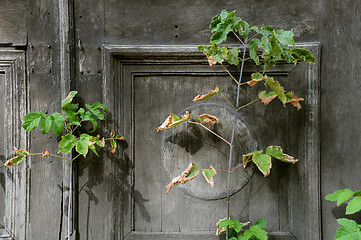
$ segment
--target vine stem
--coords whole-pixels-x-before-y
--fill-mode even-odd
[[[201,126],[206,129],[206,130],[210,132],[222,140],[226,143],[231,146],[231,143],[216,133],[205,126],[203,124],[196,122],[190,121],[186,121],[189,123],[190,123]]]
[[[228,167],[227,186],[227,219],[230,219],[230,181],[232,165],[233,153],[233,146],[235,131],[237,116],[238,111],[236,111],[234,115],[234,119],[233,123],[231,139]],[[239,106],[240,90],[240,85],[242,81],[243,70],[244,68],[244,62],[246,61],[242,61],[241,66],[239,80],[237,86],[237,95],[236,106],[237,110]],[[247,46],[247,39],[246,37],[244,44],[242,41],[243,45],[243,53],[242,60],[245,59],[245,55]],[[226,240],[230,239],[229,238],[229,227],[227,227],[226,234]]]
[[[246,104],[238,108],[237,107],[237,111],[246,107],[260,100],[259,98],[254,100],[253,101]]]
[[[218,169],[215,171],[225,172],[229,173],[232,172],[238,168],[247,164],[253,160],[249,160],[245,162],[241,164],[240,164],[229,171],[230,170]]]

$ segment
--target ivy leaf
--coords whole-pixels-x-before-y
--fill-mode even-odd
[[[217,87],[214,87],[211,91],[210,89],[209,93],[202,95],[198,95],[191,101],[195,102],[202,101],[207,99],[214,95],[219,93],[219,87],[215,86]]]
[[[292,54],[296,56],[299,59],[303,61],[309,62],[311,63],[315,63],[315,59],[312,54],[311,51],[304,49],[299,48],[296,48],[292,49]]]
[[[290,31],[286,31],[281,29],[274,32],[274,35],[277,40],[282,44],[287,46],[288,45],[294,45],[295,43],[293,38],[294,34],[292,30]]]
[[[220,122],[218,118],[212,115],[207,114],[203,114],[199,116],[196,116],[197,119],[202,123],[208,125],[205,127],[209,127],[216,123],[219,123]]]
[[[258,155],[254,155],[252,159],[252,160],[256,165],[261,172],[263,173],[264,177],[268,176],[270,174],[270,170],[272,166],[271,159],[271,158],[269,155],[265,154],[260,154]]]
[[[287,163],[293,163],[293,164],[299,161],[299,159],[295,159],[295,158],[286,154],[284,154],[282,148],[279,146],[269,146],[266,150],[266,154],[267,154],[277,159]]]
[[[355,196],[348,204],[346,208],[346,214],[352,214],[357,212],[361,210],[361,197],[359,196]]]
[[[273,91],[269,92],[263,91],[259,93],[259,100],[260,98],[263,104],[264,102],[264,105],[268,105],[271,101],[277,97],[277,94]]]
[[[337,229],[335,237],[335,240],[361,240],[361,232],[360,228],[356,222],[355,221],[344,218],[340,218],[342,219],[337,219],[337,221],[340,225],[344,226]]]
[[[4,163],[4,166],[13,166],[17,165],[23,161],[25,157],[24,155],[20,155],[16,156],[8,160]]]
[[[162,130],[173,128],[174,128],[180,124],[181,123],[186,121],[190,119],[191,115],[188,111],[187,111],[185,115],[181,115],[180,117],[174,114],[170,114],[166,120],[165,120],[161,126],[157,128],[157,131]]]
[[[194,179],[198,174],[200,172],[197,170],[197,166],[193,163],[190,163],[188,167],[183,171],[183,173],[176,177],[172,179],[170,183],[166,186],[165,187],[167,190],[165,194],[167,194],[173,186],[186,183],[187,182]]]
[[[52,120],[51,127],[55,136],[63,132],[64,125],[65,120],[61,113],[56,112],[51,115],[50,116]]]
[[[22,127],[28,132],[37,128],[40,122],[41,118],[45,116],[46,115],[42,112],[31,112],[24,116],[24,122],[22,123]]]
[[[241,223],[237,220],[233,219],[220,219],[217,224],[218,228],[216,234],[217,236],[221,233],[227,230],[227,226],[228,227],[231,229],[234,229],[238,234],[242,229],[242,228],[248,225],[249,225],[250,222]]]
[[[202,169],[202,173],[208,184],[210,184],[211,188],[214,188],[214,181],[213,177],[217,174],[216,170],[212,167],[214,166],[210,166],[209,169]]]
[[[345,189],[341,190],[338,190],[333,193],[329,194],[325,197],[326,200],[331,201],[337,201],[337,206],[341,205],[344,201],[345,202],[351,198],[354,194],[354,192],[349,189]]]
[[[64,108],[67,104],[71,103],[74,97],[77,93],[77,91],[71,91],[66,98],[62,101],[61,106],[62,111],[63,110],[63,106]]]
[[[61,152],[65,154],[68,153],[70,153],[73,148],[76,144],[76,138],[75,136],[71,134],[66,134],[68,135],[62,136],[62,140],[60,141],[58,145],[59,147],[59,153]]]

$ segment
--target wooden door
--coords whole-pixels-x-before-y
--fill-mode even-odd
[[[166,195],[164,186],[168,184],[172,178],[178,175],[193,161],[200,168],[208,168],[211,164],[217,169],[227,169],[228,146],[217,138],[197,126],[186,124],[176,129],[157,132],[156,129],[170,113],[182,114],[189,110],[194,116],[206,112],[218,116],[221,121],[213,130],[229,139],[234,111],[221,97],[215,97],[205,103],[192,103],[192,98],[198,94],[206,93],[215,86],[219,86],[224,95],[234,102],[235,85],[221,66],[210,68],[204,56],[198,53],[195,46],[105,46],[103,59],[105,72],[103,87],[106,104],[113,110],[108,126],[123,130],[127,141],[123,148],[123,153],[114,159],[117,176],[116,180],[119,193],[115,203],[120,223],[117,227],[122,238],[127,239],[207,239],[218,239],[215,234],[217,220],[226,217],[226,202],[225,198],[226,174],[220,171],[215,178],[216,186],[213,190],[204,181],[201,175],[191,182],[174,188]],[[271,75],[282,81],[286,88],[293,88],[297,95],[305,96],[306,100],[301,112],[288,106],[285,110],[281,103],[275,102],[266,107],[260,102],[238,113],[234,167],[241,162],[242,155],[257,149],[264,149],[269,145],[281,145],[286,152],[301,159],[299,163],[292,166],[274,161],[270,177],[265,178],[252,167],[246,169],[240,168],[232,175],[231,186],[232,197],[231,204],[231,217],[243,221],[255,222],[257,218],[268,219],[268,229],[274,239],[313,239],[318,234],[313,224],[317,223],[319,207],[317,198],[318,194],[318,155],[317,115],[318,107],[318,65],[302,65],[295,70],[293,65],[284,63],[270,72]],[[242,91],[241,104],[245,104],[257,98],[257,88],[243,87]],[[255,66],[247,62],[245,78],[250,78],[250,73],[260,70]],[[318,57],[318,46],[312,44],[304,47],[311,49]],[[237,75],[237,69],[227,66],[231,73]]]

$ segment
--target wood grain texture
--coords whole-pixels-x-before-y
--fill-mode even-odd
[[[8,44],[11,46],[22,46],[26,45],[27,41],[27,17],[26,4],[26,0],[5,0],[1,2],[2,6],[0,10],[0,44]]]

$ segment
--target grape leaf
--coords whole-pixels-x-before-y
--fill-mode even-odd
[[[202,169],[202,173],[208,184],[210,184],[211,188],[214,188],[214,181],[213,177],[217,174],[216,170],[212,167],[214,166],[210,166],[209,169]]]
[[[360,211],[361,209],[361,197],[359,196],[355,196],[348,204],[346,208],[346,214],[352,214]]]
[[[214,95],[219,93],[219,87],[215,86],[217,87],[214,87],[211,91],[210,89],[209,93],[201,95],[198,95],[191,101],[195,102],[202,101],[207,99]]]
[[[167,194],[173,186],[186,183],[187,182],[194,179],[198,174],[200,172],[197,170],[197,166],[193,163],[190,163],[188,167],[183,171],[183,173],[176,177],[172,179],[170,183],[166,186],[165,187],[167,190],[165,194]]]
[[[197,119],[202,123],[208,125],[205,127],[209,127],[216,123],[219,123],[220,122],[218,118],[214,116],[207,114],[203,114],[199,116],[196,116]]]
[[[174,128],[180,124],[181,123],[186,121],[190,119],[191,115],[188,111],[187,111],[185,115],[181,115],[181,117],[178,116],[174,114],[170,114],[166,120],[165,120],[161,126],[157,128],[157,131],[162,130],[173,128]]]

